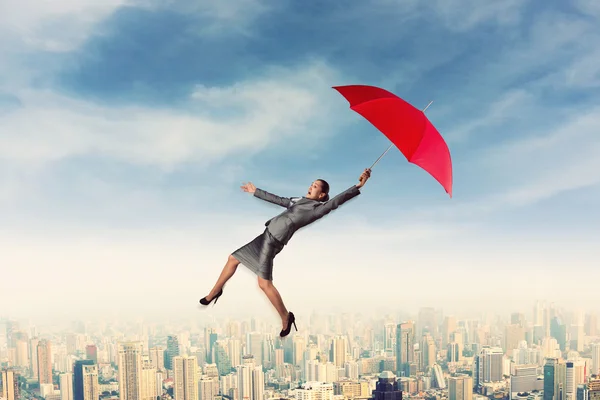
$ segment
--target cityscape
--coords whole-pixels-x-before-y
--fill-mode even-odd
[[[600,400],[600,332],[597,315],[581,310],[564,310],[551,303],[538,301],[527,311],[514,312],[507,316],[484,312],[479,319],[444,314],[443,310],[422,306],[411,319],[399,320],[390,315],[378,317],[348,313],[324,315],[314,312],[298,331],[283,339],[274,334],[275,327],[258,318],[243,320],[224,319],[200,323],[191,320],[165,325],[141,321],[73,321],[66,326],[37,326],[29,322],[5,317],[0,320],[0,352],[3,400],[28,399],[64,400],[168,400],[263,400],[284,399],[307,400],[399,400],[403,399],[444,400]]]

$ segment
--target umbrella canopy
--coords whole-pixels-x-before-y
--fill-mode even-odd
[[[377,87],[364,85],[333,86],[350,104],[350,108],[365,118],[389,139],[404,155],[409,162],[419,166],[426,171],[441,184],[447,193],[452,197],[452,165],[450,153],[446,143],[440,134],[423,112],[389,91]]]

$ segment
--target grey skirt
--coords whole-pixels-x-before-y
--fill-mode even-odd
[[[283,249],[284,245],[279,241],[273,237],[267,228],[263,233],[247,244],[232,253],[234,257],[252,271],[258,276],[266,280],[273,281],[273,261],[276,255]]]

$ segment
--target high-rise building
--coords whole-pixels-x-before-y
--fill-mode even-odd
[[[208,363],[214,363],[214,360],[212,358],[212,353],[213,347],[216,342],[218,338],[218,335],[214,328],[205,328],[204,338],[205,340],[206,360],[204,360]]]
[[[402,392],[399,387],[396,377],[392,372],[388,371],[383,371],[379,376],[378,381],[376,384],[376,388],[373,392],[373,400],[402,400]]]
[[[74,362],[73,371],[73,400],[85,400],[84,375],[84,366],[90,366],[95,364],[92,360],[78,360]],[[61,384],[62,386],[62,379]],[[61,390],[62,393],[62,387]]]
[[[198,391],[199,386],[198,379],[198,368],[197,359],[194,355],[189,357],[183,356],[177,356],[172,358],[173,368],[174,384],[173,391],[175,400],[198,400],[199,396]]]
[[[0,377],[2,378],[2,390],[0,393],[2,393],[2,397],[7,400],[16,400],[19,396],[18,384],[18,380],[16,375],[13,369],[9,368],[7,369],[3,369]]]
[[[74,389],[73,380],[73,373],[61,373],[60,375],[59,386],[60,390],[61,400],[74,400],[73,389]]]
[[[448,392],[449,400],[472,400],[473,396],[473,380],[471,376],[465,375],[460,375],[456,376],[448,377]]]
[[[172,362],[172,358],[180,355],[179,342],[177,336],[173,335],[169,335],[167,338],[167,348],[165,352],[164,367],[168,370],[173,370]]]
[[[595,375],[600,374],[600,343],[592,343],[591,346],[591,357],[592,361],[591,366],[591,375]]]
[[[336,367],[343,367],[347,361],[347,340],[345,336],[341,335],[336,335],[333,339],[331,343],[330,355],[330,359]]]
[[[522,365],[518,365],[514,366],[514,370],[510,378],[510,390],[513,396],[520,392],[531,392],[535,390],[540,391],[544,390],[544,381],[538,379],[538,365],[532,364],[526,364]]]
[[[97,364],[93,364],[89,365],[82,365],[82,376],[83,400],[97,400],[101,394],[100,390],[98,378],[98,368]]]
[[[98,363],[98,358],[97,354],[98,350],[97,351],[97,346],[93,344],[88,344],[90,345],[86,345],[86,359],[91,360],[96,364]]]
[[[247,335],[246,350],[246,354],[253,355],[255,364],[261,366],[263,365],[263,335],[259,332],[249,332]]]
[[[37,349],[38,379],[39,385],[46,384],[53,384],[52,376],[51,342],[47,340],[43,339],[38,342]]]
[[[422,340],[420,345],[422,361],[422,366],[424,370],[426,370],[431,367],[436,363],[437,359],[436,349],[435,346],[435,342],[431,334],[427,333],[427,334],[423,335]]]
[[[30,366],[33,373],[33,378],[36,380],[40,379],[39,378],[38,355],[38,348],[39,340],[37,337],[33,337],[30,341],[30,345],[29,345],[31,366]]]
[[[164,354],[165,350],[163,347],[157,346],[149,349],[149,357],[153,367],[158,371],[161,371],[165,369],[165,362],[164,364],[165,359]]]
[[[217,340],[213,347],[213,358],[217,367],[218,371],[220,375],[226,375],[230,373],[232,369],[232,366],[229,355],[227,353],[227,342]]]
[[[119,392],[120,400],[140,400],[142,395],[142,361],[143,345],[140,340],[135,342],[121,342],[118,346],[118,362],[119,384]]]
[[[414,322],[410,321],[397,324],[396,336],[396,371],[397,375],[406,377],[410,376],[410,367],[414,360],[414,339],[415,335]]]
[[[141,387],[142,385],[140,400],[156,400],[157,396],[163,391],[158,392],[157,377],[157,370],[148,356],[142,356],[142,368]]]
[[[503,364],[504,354],[501,348],[495,347],[484,347],[481,351],[475,358],[475,366],[474,371],[475,385],[478,389],[485,383],[501,382],[503,378]]]
[[[385,353],[392,353],[392,355],[395,355],[396,345],[395,347],[396,335],[396,328],[395,324],[390,322],[384,325],[383,337],[384,341],[383,345]]]

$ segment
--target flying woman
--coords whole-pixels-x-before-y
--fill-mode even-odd
[[[266,229],[262,234],[230,255],[215,285],[208,295],[199,301],[201,305],[208,305],[214,300],[216,304],[218,298],[222,295],[224,285],[235,273],[237,266],[241,263],[257,274],[259,286],[269,299],[282,319],[282,329],[279,337],[284,337],[290,334],[292,323],[297,330],[293,312],[288,312],[278,291],[272,283],[273,260],[289,241],[297,230],[312,223],[328,214],[349,200],[360,194],[360,189],[370,177],[371,170],[366,168],[359,178],[359,183],[351,187],[329,200],[329,184],[323,179],[316,179],[309,188],[306,196],[289,198],[277,196],[256,187],[250,182],[240,187],[246,192],[251,193],[258,198],[286,208],[283,212],[265,223]]]

